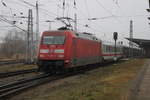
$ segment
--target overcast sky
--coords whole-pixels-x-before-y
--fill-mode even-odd
[[[125,45],[128,42],[123,38],[125,37],[129,37],[129,26],[130,20],[133,20],[133,28],[134,38],[150,39],[150,27],[148,24],[148,20],[147,18],[150,14],[147,13],[146,10],[149,6],[148,4],[148,0],[75,0],[76,2],[76,8],[74,8],[74,0],[65,0],[65,12],[64,16],[74,18],[74,13],[76,12],[77,13],[78,25],[78,31],[83,32],[91,32],[103,40],[109,41],[113,41],[112,36],[113,32],[118,32],[119,34],[119,41],[124,41]],[[35,7],[31,6],[30,4],[34,5],[35,5],[36,1],[36,0],[3,0],[1,1],[7,5],[5,7],[4,4],[0,3],[0,15],[5,15],[5,17],[9,20],[15,20],[17,21],[16,25],[17,25],[23,29],[27,30],[27,19],[24,19],[12,18],[12,15],[15,14],[18,16],[21,16],[20,12],[23,12],[23,16],[27,16],[28,14],[28,9],[33,9],[34,25],[34,32],[35,30]],[[63,0],[38,0],[39,1],[39,5],[40,11],[39,9],[40,19],[40,32],[42,32],[49,29],[49,24],[44,21],[48,20],[52,20],[55,21],[51,26],[53,30],[55,30],[63,25],[61,22],[55,20],[56,17],[62,17],[63,15],[62,4],[63,6]],[[3,34],[9,30],[13,29],[9,27],[4,27],[9,25],[2,21],[0,21],[0,37],[4,36]],[[88,18],[98,18],[98,20],[89,21]],[[25,1],[29,3],[29,4],[27,4],[22,1]],[[86,23],[89,27],[85,27]],[[23,21],[23,24],[18,24]]]

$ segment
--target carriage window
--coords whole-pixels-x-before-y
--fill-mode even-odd
[[[109,52],[109,46],[106,46],[106,52]]]
[[[65,40],[65,36],[44,36],[43,39],[43,44],[64,44]]]

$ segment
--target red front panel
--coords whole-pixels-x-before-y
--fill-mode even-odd
[[[65,48],[66,44],[65,44],[67,40],[67,37],[65,33],[63,32],[44,32],[42,37],[39,49],[39,55],[38,55],[40,60],[63,60],[65,57]],[[63,37],[64,41],[61,40]]]
[[[54,60],[63,60],[65,65],[65,67],[67,67],[71,66],[72,52],[72,47],[73,47],[72,43],[72,39],[74,36],[74,34],[72,34],[72,31],[67,31],[59,32],[59,30],[57,34],[57,32],[53,33],[55,32],[49,32],[43,33],[43,34],[39,50],[39,54],[38,56],[39,60],[45,60],[49,61]],[[43,37],[45,36],[65,36],[65,42],[62,44],[43,44]],[[57,41],[59,41],[58,39]]]
[[[40,48],[39,59],[46,60],[60,60],[64,59],[64,53],[65,55],[64,50],[65,50],[64,45],[41,45]]]

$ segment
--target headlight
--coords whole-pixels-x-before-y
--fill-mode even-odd
[[[40,53],[49,53],[49,50],[47,49],[40,49]]]
[[[40,57],[45,57],[45,55],[41,54],[40,53]]]
[[[54,52],[57,53],[64,53],[64,49],[55,49]]]

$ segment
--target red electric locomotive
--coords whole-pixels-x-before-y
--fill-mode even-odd
[[[47,31],[43,32],[39,48],[38,59],[38,63],[39,69],[48,72],[60,70],[68,68],[70,68],[87,65],[90,64],[100,63],[102,60],[102,45],[100,41],[94,36],[88,33],[77,33],[73,31],[69,30],[60,30],[56,31]]]

